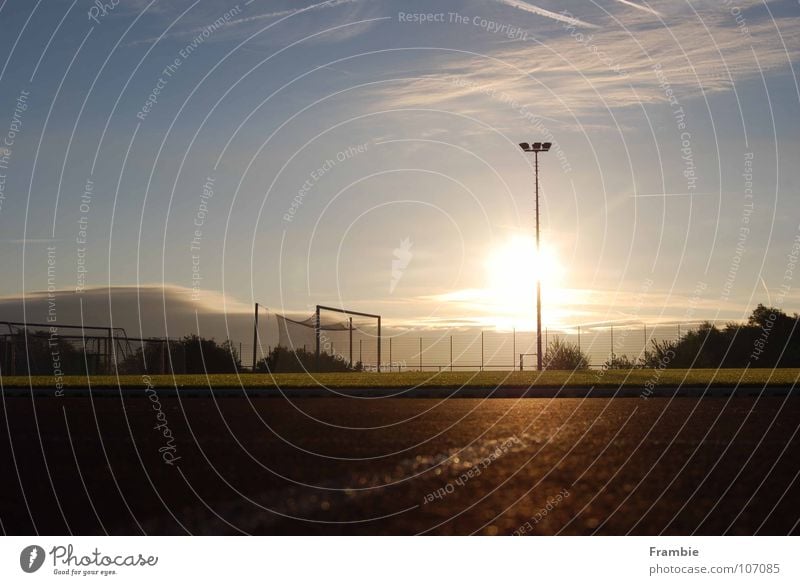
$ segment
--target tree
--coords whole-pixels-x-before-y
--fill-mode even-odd
[[[646,352],[646,363],[647,367],[698,368],[785,367],[800,367],[800,331],[797,327],[798,314],[790,316],[780,309],[759,304],[753,311],[746,324],[728,323],[721,329],[709,322],[702,323],[697,330],[686,332],[679,340],[654,342],[652,351]]]

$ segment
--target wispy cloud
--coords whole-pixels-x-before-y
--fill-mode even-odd
[[[243,27],[247,30],[247,25],[266,20],[274,20],[336,7],[363,3],[367,0],[327,0],[327,1],[306,6],[301,8],[291,9],[254,14],[236,19],[231,19],[219,26],[220,30],[232,31]],[[174,38],[186,38],[202,33],[207,27],[209,15],[204,14],[205,20],[203,25],[193,26],[159,36],[136,40],[129,45],[135,45],[149,43],[159,40]]]
[[[530,4],[521,0],[497,0],[498,2],[518,9],[527,12],[552,19],[561,22],[576,26],[587,28],[598,28],[597,25],[591,24],[578,19],[572,16],[547,10],[538,6]]]
[[[602,29],[585,34],[565,24],[563,31],[549,31],[543,41],[496,45],[484,59],[451,57],[443,67],[450,75],[428,75],[386,90],[385,99],[394,107],[458,107],[463,111],[516,121],[509,110],[512,99],[523,105],[529,104],[532,93],[544,91],[557,98],[548,100],[548,113],[563,121],[574,121],[577,116],[583,125],[599,114],[617,108],[665,102],[665,91],[659,84],[665,79],[682,102],[705,95],[729,91],[739,82],[759,77],[762,71],[788,69],[800,56],[800,15],[787,15],[772,21],[750,22],[748,39],[725,12],[710,10],[697,15],[677,12],[657,23],[643,15],[622,29],[611,18],[601,23]],[[653,72],[656,65],[663,74],[661,79]],[[775,35],[776,25],[780,27],[782,38]]]
[[[327,0],[327,1],[296,9],[290,9],[254,15],[230,21],[228,24],[232,26],[251,22],[259,20],[277,18],[308,12],[331,8],[346,4],[355,4],[364,0]]]

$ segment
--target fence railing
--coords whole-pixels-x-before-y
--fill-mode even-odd
[[[381,370],[387,372],[418,371],[458,371],[477,370],[497,371],[536,368],[536,333],[529,331],[439,331],[394,333],[390,330],[383,336],[380,360]],[[700,321],[675,323],[578,326],[567,329],[543,329],[543,351],[556,339],[576,345],[588,358],[590,368],[601,368],[608,360],[625,356],[632,362],[643,357],[645,351],[651,349],[653,342],[674,341],[701,325]],[[365,370],[377,370],[378,358],[374,342],[363,345],[356,344],[354,360],[362,361]],[[332,344],[328,352],[344,362],[350,361],[349,347],[344,343]],[[257,348],[258,359],[265,357],[274,346],[266,344]],[[241,351],[245,358],[252,353],[252,345],[245,344]],[[252,367],[251,359],[242,362],[246,368]],[[297,349],[308,349],[301,344]]]
[[[9,375],[98,374],[183,374],[195,367],[187,362],[186,346],[178,340],[166,338],[130,338],[112,331],[97,335],[86,335],[72,330],[62,331],[54,337],[45,332],[17,331],[0,335],[0,375]],[[536,368],[536,333],[529,331],[465,331],[393,332],[383,335],[380,359],[381,370],[385,372],[424,371],[505,371]],[[626,356],[631,363],[641,359],[654,342],[674,341],[699,326],[701,322],[683,322],[653,325],[643,324],[633,325],[583,326],[566,329],[544,329],[543,334],[544,350],[556,339],[576,345],[588,358],[590,368],[601,368],[611,359]],[[352,345],[340,342],[330,344],[329,353],[344,363],[360,361],[366,371],[376,371],[379,361],[375,343],[359,341]],[[252,344],[237,342],[229,343],[233,354],[227,364],[229,371],[236,371],[237,365],[242,372],[253,371],[252,354],[260,363],[276,346],[259,340],[258,350],[254,353]]]

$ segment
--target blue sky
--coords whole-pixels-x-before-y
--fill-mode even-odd
[[[557,149],[541,157],[542,235],[549,255],[542,263],[546,322],[555,327],[611,320],[740,319],[760,300],[798,311],[798,295],[787,268],[800,227],[799,174],[800,107],[796,67],[800,43],[800,5],[796,2],[560,2],[484,1],[400,2],[359,0],[326,2],[125,2],[90,20],[91,1],[33,2],[7,0],[0,5],[0,137],[16,124],[0,210],[3,278],[0,296],[13,297],[47,289],[47,246],[56,247],[56,288],[74,293],[81,273],[88,288],[151,285],[225,311],[245,311],[253,301],[301,313],[319,302],[384,314],[390,322],[430,326],[466,324],[527,327],[532,310],[526,242],[533,229],[532,164],[516,143],[553,138]],[[93,183],[91,201],[80,209],[88,179]],[[25,111],[14,112],[21,92],[28,92]],[[84,216],[87,244],[75,242]],[[77,272],[82,246],[86,273]]]

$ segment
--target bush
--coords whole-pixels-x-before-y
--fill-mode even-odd
[[[185,358],[185,373],[189,374],[234,373],[241,368],[240,356],[229,339],[219,345],[214,338],[208,339],[193,335],[185,336],[180,342]]]
[[[547,346],[543,361],[545,369],[560,370],[566,370],[587,369],[589,366],[589,359],[587,355],[582,352],[577,344],[569,343],[557,338]]]
[[[360,361],[351,368],[347,362],[340,357],[321,352],[318,359],[316,353],[301,349],[293,350],[280,346],[276,346],[267,357],[259,361],[255,371],[260,372],[284,373],[311,372],[335,372],[362,371],[363,367]]]
[[[643,360],[629,358],[626,354],[619,355],[613,354],[604,362],[603,367],[606,369],[615,369],[628,370],[643,367]]]

